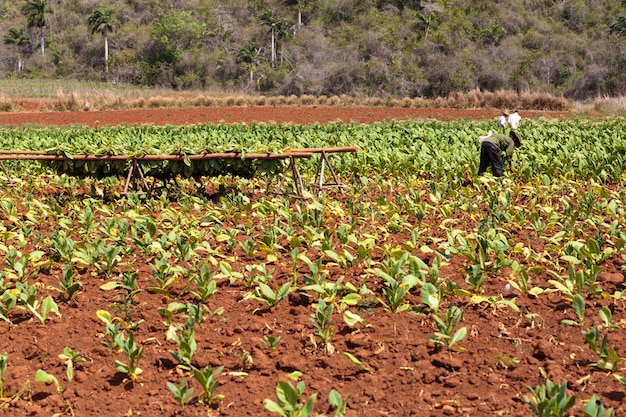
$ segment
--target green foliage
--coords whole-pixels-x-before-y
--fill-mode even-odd
[[[223,395],[214,393],[219,386],[219,383],[216,376],[223,370],[223,366],[214,369],[210,366],[207,366],[201,370],[193,368],[193,375],[195,379],[200,385],[204,391],[198,396],[198,401],[209,406],[213,405],[224,397]]]
[[[190,400],[194,390],[193,387],[188,386],[187,380],[182,380],[178,386],[171,382],[167,382],[167,386],[170,391],[174,396],[175,399],[183,410],[188,401]]]
[[[263,405],[269,412],[277,413],[282,417],[309,417],[313,415],[313,409],[317,394],[312,394],[303,405],[302,402],[305,388],[305,384],[301,381],[294,387],[290,382],[284,381],[278,381],[276,387],[276,397],[278,402],[268,399],[263,399]]]
[[[115,359],[114,365],[118,371],[128,376],[128,377],[133,383],[143,371],[138,365],[143,353],[143,347],[139,347],[135,342],[134,332],[130,332],[128,338],[126,338],[122,335],[116,343],[120,347],[127,359],[126,363]]]
[[[36,370],[35,379],[36,382],[51,383],[55,385],[57,392],[61,394],[68,388],[74,377],[74,369],[76,363],[86,361],[83,355],[74,351],[70,347],[65,347],[63,353],[59,355],[59,359],[63,360],[66,366],[66,383],[62,384],[54,375],[48,373],[41,369]]]
[[[600,336],[598,326],[595,325],[590,329],[582,331],[585,341],[592,351],[597,354],[600,359],[596,362],[589,365],[594,366],[604,370],[615,372],[619,370],[622,363],[626,362],[626,358],[618,356],[614,346],[608,347],[608,333],[605,333],[600,341]]]
[[[319,299],[315,313],[309,319],[316,329],[315,335],[320,338],[324,351],[328,354],[332,354],[335,349],[331,342],[331,338],[334,332],[334,327],[332,324],[332,315],[335,307],[331,304],[327,304],[323,299]]]
[[[584,413],[584,417],[610,417],[614,411],[613,408],[606,409],[600,401],[599,397],[594,394],[589,400],[583,411]]]
[[[523,400],[530,405],[535,417],[564,417],[568,415],[567,411],[573,407],[576,401],[577,395],[567,396],[567,382],[556,384],[552,383],[548,378],[541,384],[534,388],[528,387],[531,397],[524,396]]]
[[[437,345],[442,345],[449,349],[453,348],[458,350],[462,350],[462,348],[456,345],[463,340],[464,340],[467,335],[467,327],[462,327],[454,332],[455,327],[463,321],[463,310],[451,304],[446,311],[446,315],[442,318],[435,314],[431,315],[438,331],[432,336],[430,336],[430,340]]]

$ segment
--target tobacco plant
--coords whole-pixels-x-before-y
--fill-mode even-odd
[[[37,318],[42,325],[44,325],[47,318],[50,313],[53,312],[59,317],[61,316],[58,306],[51,296],[48,296],[41,300],[37,298],[37,290],[35,286],[28,286],[28,284],[20,282],[16,282],[16,295],[21,304],[18,308],[22,308],[30,312],[33,316]]]
[[[596,362],[589,365],[594,366],[601,369],[616,372],[620,369],[620,365],[626,361],[626,358],[618,356],[614,346],[610,347],[607,346],[608,340],[608,333],[605,333],[601,341],[599,333],[598,326],[595,325],[590,329],[582,331],[585,341],[594,353],[599,356],[599,360]]]
[[[547,378],[543,383],[534,388],[527,387],[531,394],[531,397],[525,395],[523,399],[531,408],[535,417],[566,417],[568,412],[575,404],[577,396],[573,395],[569,396],[567,393],[567,382],[563,382],[555,384]]]
[[[332,315],[335,307],[331,304],[327,304],[323,299],[319,299],[317,305],[315,313],[311,315],[310,320],[316,329],[315,336],[320,337],[324,351],[328,354],[332,354],[335,349],[331,342],[331,338],[334,332],[334,328],[332,324]],[[313,339],[312,340],[313,344],[316,345]]]
[[[6,373],[8,366],[8,353],[4,352],[6,353],[0,354],[0,402],[4,402],[8,399],[5,396],[6,393],[3,386],[4,382],[4,374]],[[25,382],[17,392],[13,394],[9,394],[9,399],[13,400],[21,398],[24,393],[29,385],[29,380],[26,380]]]
[[[305,386],[304,382],[300,381],[295,387],[289,382],[285,381],[278,381],[276,387],[276,397],[278,402],[268,399],[263,399],[263,405],[268,411],[279,414],[282,417],[308,417],[312,416],[313,410],[317,395],[316,393],[311,395],[304,404],[302,403]]]
[[[10,324],[13,324],[9,317],[10,311],[16,306],[17,302],[17,297],[14,290],[10,290],[8,287],[6,288],[3,287],[3,279],[0,279],[0,286],[3,290],[2,296],[0,299],[0,318]]]
[[[347,394],[346,397],[342,397],[340,393],[334,389],[331,389],[328,396],[328,402],[331,407],[335,409],[335,417],[346,417],[347,409],[348,402],[352,394]]]
[[[287,298],[289,294],[293,289],[290,282],[285,283],[282,285],[275,291],[267,284],[260,282],[255,288],[244,295],[243,300],[247,300],[251,299],[263,302],[270,308],[274,307],[283,300]]]
[[[80,281],[74,281],[74,274],[75,272],[71,264],[66,264],[63,269],[62,274],[58,279],[58,283],[59,287],[51,287],[51,289],[59,292],[63,297],[64,301],[68,302],[73,298],[76,293],[80,290],[81,286]]]
[[[432,336],[430,336],[430,340],[436,345],[442,345],[449,349],[463,350],[461,347],[455,347],[455,345],[464,340],[467,335],[467,327],[462,327],[454,332],[454,330],[463,320],[463,310],[451,304],[448,308],[443,319],[436,314],[433,314],[432,317],[438,331]]]
[[[4,352],[6,353],[0,354],[0,399],[4,399],[3,382],[3,378],[8,366],[8,353]]]
[[[583,411],[585,417],[610,417],[615,409],[612,408],[606,409],[600,401],[599,397],[594,394],[589,400]]]
[[[278,336],[264,335],[261,339],[261,341],[266,348],[270,351],[275,351],[282,337]]]
[[[121,351],[126,355],[127,361],[126,363],[118,360],[113,361],[117,370],[127,375],[132,382],[136,381],[137,377],[144,371],[137,366],[143,354],[143,347],[138,346],[135,342],[135,337],[133,332],[130,332],[128,338],[124,338],[123,333],[119,339],[119,344],[121,344]]]
[[[170,350],[169,352],[173,358],[177,360],[183,369],[190,370],[192,366],[192,358],[197,348],[195,337],[195,319],[189,316],[184,327],[180,326],[178,327],[176,332],[174,332],[173,337],[178,347],[177,351]]]
[[[173,394],[175,399],[180,406],[183,411],[185,406],[189,401],[194,391],[193,387],[188,386],[187,380],[182,380],[178,386],[168,381],[166,385],[172,394]]]
[[[215,273],[212,272],[210,267],[207,263],[203,263],[199,270],[193,277],[191,281],[193,286],[190,290],[191,294],[198,298],[201,302],[206,303],[209,298],[217,292],[217,284],[214,279]]]
[[[217,379],[217,375],[223,370],[223,366],[214,369],[208,365],[201,370],[194,367],[193,372],[194,379],[199,383],[203,390],[203,391],[198,397],[198,401],[209,406],[210,406],[225,397],[221,394],[215,394],[216,391],[219,386],[219,382]]]
[[[72,350],[71,348],[65,347],[62,354],[58,355],[59,359],[63,360],[66,366],[66,383],[62,385],[54,375],[48,373],[41,369],[36,370],[35,381],[37,382],[50,383],[54,384],[59,394],[63,393],[68,387],[73,380],[74,376],[74,370],[77,363],[86,361],[85,357],[81,354]]]

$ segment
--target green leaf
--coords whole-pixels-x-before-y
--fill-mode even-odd
[[[364,365],[360,360],[350,353],[348,352],[343,352],[344,356],[345,356],[352,362],[362,368],[368,372],[371,372],[371,370]]]
[[[580,322],[583,322],[584,320],[585,302],[583,298],[580,294],[575,294],[572,302],[573,308]]]
[[[279,404],[281,404],[286,411],[293,411],[297,410],[297,405],[299,397],[297,392],[292,385],[288,382],[283,381],[279,381],[276,386],[276,396],[278,400]]]
[[[264,399],[263,401],[263,405],[268,411],[276,413],[284,417],[287,417],[287,414],[284,409],[277,404],[277,403],[270,399]]]
[[[56,377],[52,376],[54,375],[49,374],[41,369],[36,370],[35,379],[36,382],[49,383],[53,383],[55,386],[58,392],[60,393],[62,392],[62,388]]]
[[[102,321],[106,324],[111,324],[112,322],[112,318],[111,314],[107,311],[103,310],[98,310],[96,313],[96,317]]]

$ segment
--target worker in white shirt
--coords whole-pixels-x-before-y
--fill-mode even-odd
[[[503,130],[506,128],[507,124],[507,117],[509,116],[507,112],[505,111],[503,111],[497,122],[497,126],[499,130]]]
[[[518,128],[521,120],[521,116],[519,114],[517,108],[516,110],[508,116],[508,124],[512,127],[510,128],[514,130]]]

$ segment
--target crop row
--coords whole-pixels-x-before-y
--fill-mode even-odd
[[[263,124],[168,126],[123,126],[92,129],[84,127],[19,127],[0,130],[0,148],[39,150],[51,153],[103,155],[182,154],[188,155],[206,152],[234,152],[251,153],[280,152],[285,148],[357,146],[360,153],[342,156],[336,167],[344,175],[368,176],[373,172],[390,175],[418,176],[449,181],[464,181],[476,174],[478,162],[477,138],[494,128],[490,121],[394,121],[367,125],[335,123],[311,126]],[[586,119],[560,120],[524,120],[520,132],[524,143],[517,152],[515,174],[524,181],[539,176],[551,177],[560,176],[570,179],[594,179],[607,183],[620,181],[626,166],[626,139],[622,134],[625,123],[623,119],[590,120]],[[246,177],[257,173],[275,173],[281,163],[240,161],[212,161],[201,164],[164,162],[151,164],[146,170],[156,175],[209,176],[229,173]],[[102,169],[86,164],[54,163],[53,167],[61,173],[67,172],[73,175],[107,174],[124,175],[128,167],[124,164]],[[305,170],[314,171],[314,162],[303,163]]]

